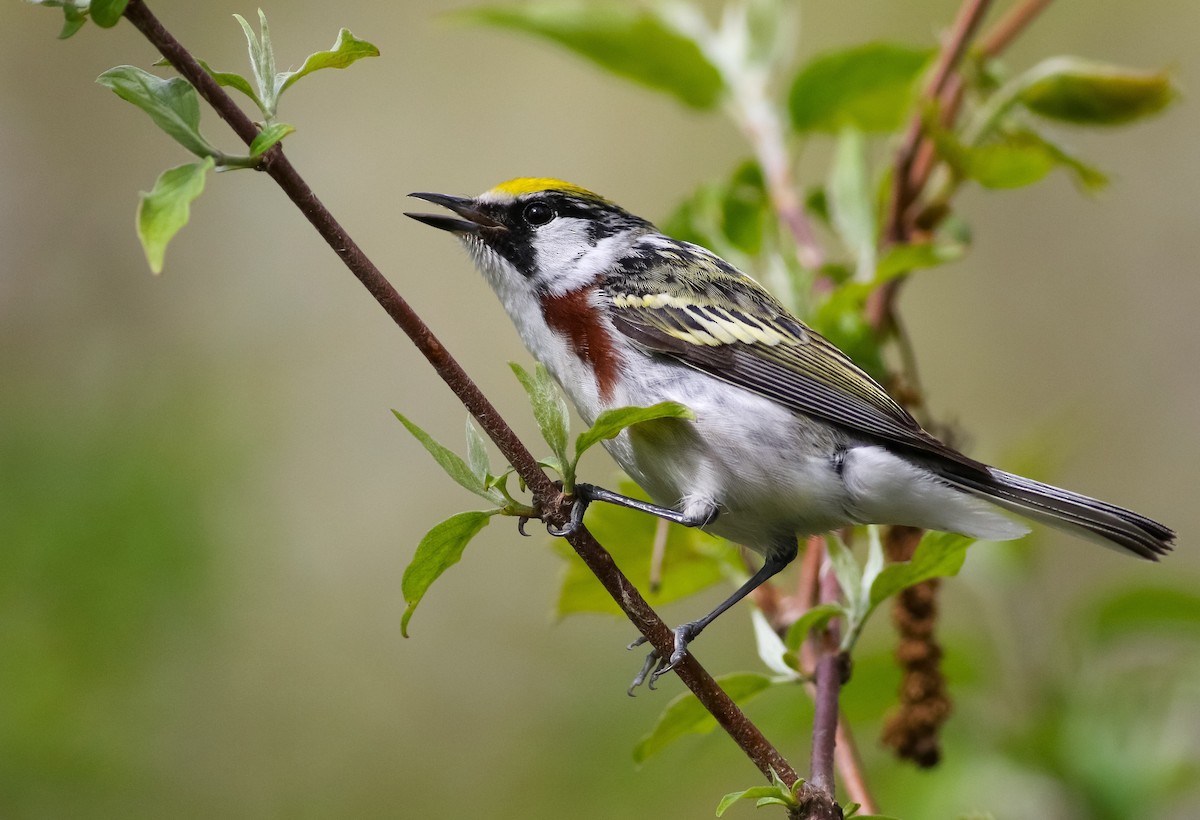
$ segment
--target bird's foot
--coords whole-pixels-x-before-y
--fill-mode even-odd
[[[645,683],[649,689],[654,690],[656,681],[682,661],[688,651],[689,645],[703,627],[697,620],[680,625],[674,629],[674,649],[669,658],[663,658],[657,649],[651,649],[641,669],[631,683],[627,691],[630,696],[635,696],[635,689]],[[640,636],[627,646],[628,650],[647,643],[645,636]]]
[[[571,508],[569,520],[566,525],[560,528],[547,523],[547,530],[550,535],[557,537],[566,537],[577,531],[582,525],[584,515],[590,503],[595,499],[591,492],[591,485],[577,483],[573,494],[574,498]],[[561,482],[555,482],[561,486]]]

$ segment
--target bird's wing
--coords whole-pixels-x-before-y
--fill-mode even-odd
[[[616,330],[647,351],[660,354],[714,377],[766,397],[783,406],[873,438],[890,442],[979,473],[987,468],[932,437],[869,376],[833,344],[794,317],[754,281],[730,268],[716,286],[693,290],[685,296],[656,292],[652,284],[657,277],[638,277],[637,282],[610,282],[604,287],[611,300],[611,318]]]

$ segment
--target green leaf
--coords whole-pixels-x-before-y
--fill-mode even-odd
[[[687,735],[709,733],[718,726],[716,719],[703,707],[693,694],[689,692],[678,696],[671,701],[660,715],[651,732],[642,738],[634,749],[633,755],[635,762],[641,763],[676,740]],[[772,678],[756,673],[736,673],[716,678],[717,682],[735,702],[742,704],[771,686],[773,682]]]
[[[700,109],[713,109],[721,100],[723,85],[720,73],[706,57],[698,44],[671,27],[654,10],[632,7],[624,2],[540,2],[532,4],[476,8],[456,16],[467,21],[524,32],[561,45],[617,75],[651,88],[671,94],[689,106]]]
[[[530,400],[536,422],[543,437],[553,453],[563,465],[567,465],[567,444],[569,433],[569,409],[557,385],[541,363],[537,363],[532,374],[515,362],[510,362],[510,367],[525,390]]]
[[[249,57],[258,91],[257,97],[260,101],[262,110],[268,121],[273,119],[276,111],[277,97],[275,90],[275,61],[266,14],[258,9],[261,37],[257,36],[248,22],[239,14],[233,15],[242,28],[247,44]]]
[[[761,249],[764,229],[768,221],[769,201],[761,171],[756,162],[748,161],[741,164],[735,171],[721,199],[721,231],[736,248],[751,256],[758,254]]]
[[[735,803],[744,800],[756,800],[756,809],[767,805],[777,805],[792,806],[796,805],[796,801],[788,792],[785,797],[776,786],[758,786],[744,790],[726,794],[719,803],[716,812],[716,817],[722,817],[725,811]]]
[[[199,64],[213,79],[220,86],[234,88],[251,99],[260,110],[264,110],[262,101],[247,79],[242,75],[232,72],[222,72],[214,70],[204,60],[198,60]]]
[[[966,149],[963,156],[965,175],[987,188],[1004,189],[1021,187],[1038,182],[1053,170],[1058,160],[1042,143],[1020,136],[1013,136],[1002,142],[994,142]]]
[[[695,414],[688,408],[676,402],[666,401],[647,407],[628,407],[616,408],[602,412],[592,426],[576,439],[576,461],[585,452],[600,441],[616,437],[619,433],[629,427],[646,422],[663,419],[672,419],[695,420]]]
[[[470,541],[489,521],[495,511],[483,512],[471,511],[457,514],[433,527],[420,542],[412,560],[405,571],[402,580],[402,592],[407,605],[401,621],[401,632],[404,637],[408,637],[407,626],[417,606],[433,582],[451,566],[459,561],[465,548]]]
[[[264,126],[252,142],[249,149],[252,157],[259,157],[268,151],[271,147],[296,130],[292,125],[280,122],[274,122]]]
[[[103,28],[111,28],[119,22],[128,3],[128,0],[90,0],[89,9],[92,20],[99,26]]]
[[[1178,95],[1168,71],[1145,71],[1089,61],[1073,57],[1057,57],[1043,62],[1028,73],[1035,78],[1024,87],[1018,99],[1030,110],[1042,116],[1059,121],[1082,125],[1120,125],[1155,114],[1173,102]]]
[[[184,78],[176,77],[165,80],[134,66],[124,65],[107,70],[97,78],[97,82],[109,88],[120,97],[144,110],[160,128],[191,152],[202,158],[220,155],[199,133],[200,108],[198,94]]]
[[[687,597],[724,581],[730,571],[741,569],[736,553],[722,542],[695,529],[668,524],[660,585],[655,591],[646,593],[647,599],[656,607]],[[593,504],[587,512],[587,527],[604,546],[638,589],[650,590],[651,551],[656,536],[659,519],[641,512],[610,504]],[[568,545],[559,540],[552,545],[565,563],[555,607],[555,616],[560,617],[582,613],[622,614],[621,610],[594,575]],[[618,491],[626,496],[646,500],[646,495],[630,480],[619,483]]]
[[[341,28],[333,45],[329,50],[311,53],[298,70],[278,73],[274,78],[275,96],[279,96],[299,79],[315,71],[323,69],[343,69],[363,58],[379,56],[380,52],[377,47],[367,41],[356,38],[347,28]]]
[[[827,553],[831,564],[847,602],[848,606],[851,611],[858,609],[865,598],[862,591],[862,571],[849,548],[834,534],[829,534],[826,538]]]
[[[1105,188],[1109,182],[1108,176],[1096,167],[1082,160],[1058,143],[1037,132],[1025,130],[1018,132],[1025,140],[1037,144],[1060,166],[1071,172],[1077,184],[1088,192],[1094,192]]]
[[[468,415],[466,422],[467,463],[474,477],[484,484],[488,482],[490,471],[490,465],[484,438]]]
[[[793,652],[798,651],[812,630],[823,628],[831,619],[847,615],[846,608],[840,604],[831,602],[814,605],[790,626],[784,640],[785,645]]]
[[[886,281],[918,269],[929,268],[958,261],[965,255],[967,249],[965,244],[956,242],[938,242],[934,241],[890,246],[879,261],[876,268],[876,282]]]
[[[920,49],[896,43],[875,42],[821,55],[804,66],[793,82],[789,96],[789,109],[793,127],[798,131],[836,133],[847,126],[869,133],[894,131],[902,124],[915,99],[919,80],[934,54],[932,49]]]
[[[876,242],[877,230],[872,189],[866,162],[866,145],[862,133],[852,128],[845,128],[839,134],[829,182],[827,187],[828,201],[832,222],[845,246],[852,252],[857,262],[855,277],[859,282],[870,282],[875,276]]]
[[[889,565],[880,573],[871,586],[869,599],[871,608],[903,589],[931,578],[957,575],[964,562],[967,548],[976,540],[959,534],[930,531],[926,533],[917,547],[911,561]]]
[[[137,233],[152,272],[158,274],[162,271],[166,247],[175,234],[187,223],[190,215],[190,204],[203,192],[206,173],[214,167],[214,160],[210,157],[196,163],[187,164],[162,172],[150,193],[142,193],[137,213]]]
[[[501,505],[505,504],[497,489],[488,487],[483,479],[478,478],[466,462],[455,453],[435,440],[426,432],[397,411],[393,410],[394,415],[425,448],[446,473],[458,484],[473,493]]]

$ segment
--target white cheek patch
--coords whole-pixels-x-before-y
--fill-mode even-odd
[[[593,283],[597,276],[609,269],[627,248],[628,239],[620,234],[601,238],[593,245],[589,243],[588,223],[581,219],[560,217],[539,228],[534,235],[533,244],[535,255],[534,262],[537,272],[536,283],[540,289],[552,295],[562,295]]]

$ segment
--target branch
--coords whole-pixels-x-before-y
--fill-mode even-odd
[[[819,636],[820,647],[814,674],[815,693],[810,776],[802,790],[800,802],[810,820],[841,820],[842,812],[836,801],[835,784],[835,754],[839,720],[839,701],[840,689],[848,671],[849,658],[838,650],[839,630],[836,622],[831,622]],[[821,603],[835,602],[840,599],[841,591],[835,572],[828,566],[819,581]],[[815,633],[810,642],[819,641]]]
[[[334,218],[276,145],[265,155],[261,168],[271,176],[374,298],[404,332],[478,422],[527,485],[545,521],[562,527],[567,522],[570,505],[491,403],[421,319]],[[791,787],[799,775],[704,669],[690,652],[674,671],[766,777],[775,772]],[[160,24],[142,0],[130,0],[124,15],[198,91],[245,143],[250,144],[259,130],[178,41]],[[669,655],[674,649],[674,635],[614,563],[611,557],[584,527],[566,538],[640,632],[661,653]]]

